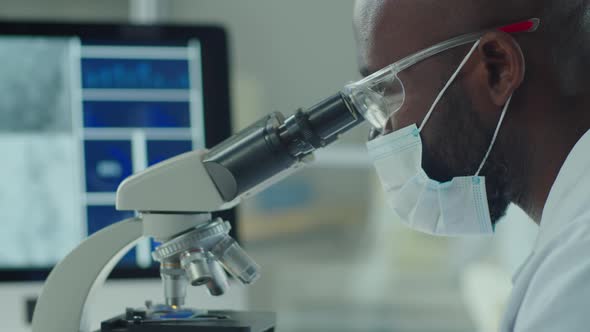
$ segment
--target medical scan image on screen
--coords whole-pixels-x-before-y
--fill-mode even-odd
[[[0,36],[0,131],[0,152],[3,157],[0,175],[0,220],[4,228],[0,234],[0,269],[47,268],[53,266],[85,238],[111,224],[134,216],[133,212],[115,210],[116,191],[120,182],[130,175],[173,156],[205,146],[200,48],[199,40],[192,40],[183,45],[129,45],[116,42],[85,40],[76,37]],[[121,268],[150,268],[153,264],[150,253],[156,243],[145,238],[120,261]]]

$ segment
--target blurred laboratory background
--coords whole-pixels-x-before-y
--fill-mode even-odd
[[[278,312],[278,332],[318,331],[414,331],[496,331],[511,287],[511,276],[530,251],[536,235],[536,227],[517,207],[512,207],[493,238],[463,239],[444,239],[418,234],[403,227],[384,202],[378,180],[366,153],[365,145],[368,127],[354,129],[335,145],[317,154],[316,163],[238,206],[237,221],[240,241],[262,267],[262,278],[254,285],[245,289],[240,286],[223,301],[211,304],[203,292],[191,300],[193,306],[225,306],[245,310],[265,310]],[[0,0],[0,20],[34,20],[60,22],[129,22],[141,24],[167,23],[193,25],[214,24],[225,28],[229,36],[231,109],[232,125],[234,133],[274,110],[289,114],[301,107],[307,107],[339,90],[344,84],[358,78],[352,23],[353,0],[100,0]],[[151,281],[109,280],[106,287],[115,287],[118,291],[99,295],[111,303],[112,313],[143,304],[126,302],[160,296],[158,287],[154,285],[154,295],[134,287]],[[28,289],[27,282],[13,282],[0,285],[0,299],[12,294],[36,295],[41,285]],[[1,303],[0,308],[6,306],[21,307],[20,298],[14,298],[14,303]],[[7,183],[12,175],[4,171],[0,173],[0,183]],[[10,223],[0,209],[0,229]],[[24,321],[21,312],[2,319]],[[8,91],[0,89],[0,104]],[[127,290],[135,292],[126,297],[120,296]]]

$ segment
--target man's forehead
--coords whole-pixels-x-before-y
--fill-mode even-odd
[[[410,0],[357,0],[355,7],[354,20],[358,47],[359,65],[371,71],[377,70],[419,50],[450,37],[459,30],[460,24],[453,24],[448,20],[464,16],[469,8],[457,8],[458,1]]]

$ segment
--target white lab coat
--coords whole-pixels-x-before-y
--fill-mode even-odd
[[[500,331],[528,331],[532,332],[553,331],[590,331],[590,130],[580,140],[572,150],[561,169],[551,190],[543,212],[537,241],[531,254],[515,274],[513,281],[514,286]]]

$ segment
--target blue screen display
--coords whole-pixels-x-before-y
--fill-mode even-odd
[[[196,38],[181,45],[170,45],[155,41],[153,45],[102,41],[88,43],[77,38],[16,37],[4,38],[0,37],[1,56],[5,60],[0,68],[0,152],[7,156],[19,156],[3,161],[0,179],[3,185],[0,191],[0,211],[8,211],[9,226],[0,230],[0,268],[51,268],[87,237],[114,223],[135,216],[135,211],[116,211],[116,193],[121,182],[149,166],[197,148],[203,148],[205,140],[203,83],[201,73],[201,45]],[[153,263],[151,252],[157,243],[146,238],[138,241],[136,246],[124,257],[119,267],[149,269]]]
[[[139,128],[143,127],[152,128],[190,128],[190,102],[160,102],[130,101],[86,101],[83,103],[84,121],[84,126],[90,128]]]
[[[189,64],[187,60],[164,60],[142,59],[98,59],[92,58],[82,60],[82,83],[84,89],[189,89]]]
[[[86,177],[86,187],[88,192],[116,192],[119,183],[132,174],[132,154],[130,141],[107,141],[86,141],[84,145],[85,149]]]
[[[190,141],[164,140],[160,141],[147,141],[148,163],[150,166],[183,153],[188,152],[192,150],[192,142]]]

